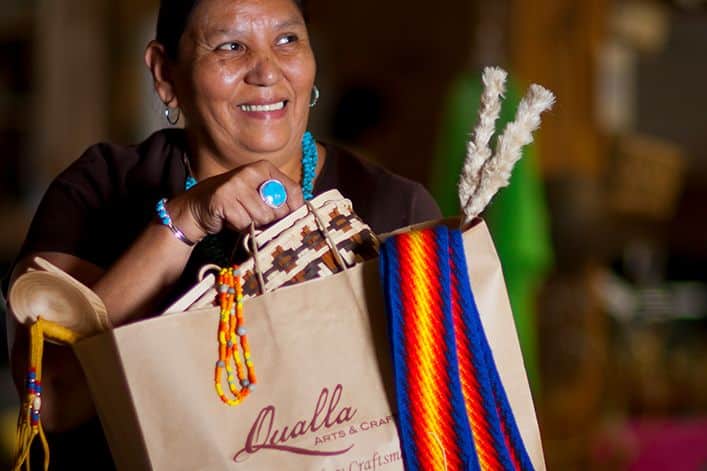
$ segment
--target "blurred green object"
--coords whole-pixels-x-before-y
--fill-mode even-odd
[[[527,372],[532,387],[537,392],[540,386],[538,366],[536,316],[536,294],[546,272],[552,264],[552,253],[547,214],[542,185],[536,165],[536,147],[531,144],[523,149],[523,157],[515,167],[509,187],[502,189],[484,213],[484,217],[490,227],[502,264]],[[457,183],[466,153],[466,146],[478,117],[478,112],[483,86],[479,73],[477,78],[462,76],[452,86],[447,100],[434,163],[431,185],[432,192],[446,217],[461,213],[457,193]],[[497,135],[502,133],[507,123],[513,120],[520,100],[517,88],[510,79],[500,117],[496,124]]]

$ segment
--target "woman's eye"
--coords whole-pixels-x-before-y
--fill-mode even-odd
[[[284,45],[292,43],[297,41],[298,37],[294,34],[286,34],[288,35],[284,35],[279,38],[278,39],[276,43],[278,45]]]
[[[236,52],[240,51],[244,48],[243,47],[240,43],[234,42],[227,42],[217,47],[217,50],[222,51]]]

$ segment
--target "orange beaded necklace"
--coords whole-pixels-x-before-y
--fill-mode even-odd
[[[224,268],[220,271],[218,281],[218,297],[220,305],[220,319],[218,331],[219,359],[216,364],[214,378],[216,391],[221,400],[229,406],[238,405],[251,392],[255,389],[256,379],[254,367],[251,357],[243,315],[243,296],[238,267],[234,265],[230,268]],[[227,397],[222,384],[222,378],[225,370],[229,389],[234,398]],[[230,362],[232,358],[238,380],[237,383],[234,374],[234,369]],[[239,344],[243,352],[241,357],[238,346]]]

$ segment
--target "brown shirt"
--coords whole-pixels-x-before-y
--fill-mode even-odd
[[[106,269],[123,253],[155,217],[155,204],[162,197],[169,198],[184,191],[187,174],[182,158],[185,148],[185,133],[178,129],[168,129],[157,132],[137,146],[120,146],[106,143],[93,146],[53,181],[43,198],[34,217],[18,258],[35,251],[52,251],[71,254]],[[380,167],[365,161],[336,146],[326,145],[327,158],[314,187],[314,195],[335,188],[352,201],[354,210],[376,233],[388,232],[401,227],[442,217],[436,203],[422,185],[393,174]],[[53,469],[81,469],[87,465],[100,469],[110,469],[110,457],[98,421],[94,420],[74,431],[51,436]],[[212,244],[201,243],[195,248],[182,278],[168,303],[195,282],[195,270],[206,262],[216,262]],[[237,242],[237,234],[220,234],[215,241],[227,247]],[[5,295],[7,291],[7,278],[2,287]]]

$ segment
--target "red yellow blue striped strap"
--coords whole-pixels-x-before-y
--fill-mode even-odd
[[[532,470],[533,466],[526,451],[492,356],[479,316],[469,282],[461,232],[442,226],[431,229],[402,234],[387,240],[381,248],[380,267],[389,321],[402,452],[406,470]]]

